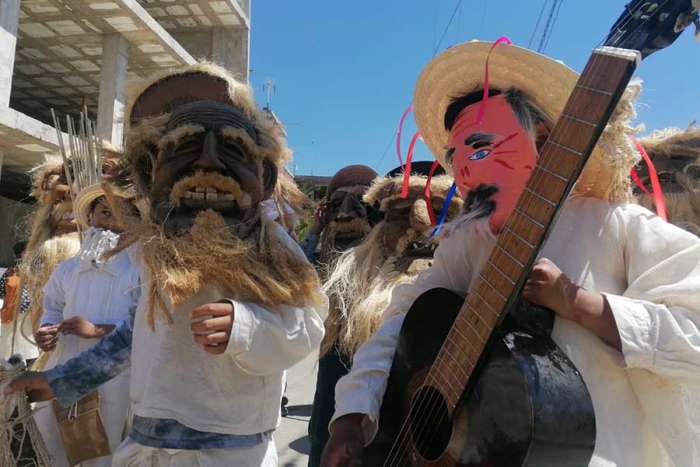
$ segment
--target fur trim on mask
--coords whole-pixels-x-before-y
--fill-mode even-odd
[[[639,141],[644,147],[648,154],[652,159],[660,157],[677,158],[690,158],[696,163],[700,163],[700,128],[696,127],[694,122],[684,130],[676,128],[669,128],[655,131],[647,136],[639,139]]]
[[[363,201],[369,205],[374,207],[383,212],[387,212],[389,204],[401,197],[404,178],[403,174],[395,177],[383,177],[377,178],[364,196]],[[431,191],[434,196],[446,196],[453,183],[452,177],[448,175],[434,176],[431,182]],[[424,197],[424,195],[427,177],[419,175],[412,175],[409,179],[409,189],[408,198],[412,199],[416,199]]]
[[[175,74],[199,72],[222,80],[227,83],[229,97],[235,106],[250,118],[256,117],[258,113],[254,98],[253,90],[248,84],[237,81],[233,75],[222,67],[213,63],[205,61],[202,61],[195,64],[182,67],[178,69],[170,69],[157,73],[150,77],[134,83],[127,91],[127,104],[124,115],[124,120],[125,128],[130,125],[130,120],[133,106],[136,102],[139,96],[151,86],[164,79]]]
[[[139,95],[151,85],[168,76],[188,72],[201,72],[226,81],[229,89],[229,97],[238,109],[248,116],[256,133],[255,139],[234,129],[226,130],[232,137],[236,138],[250,155],[258,158],[261,162],[266,159],[278,167],[278,182],[273,195],[276,199],[287,200],[293,209],[302,209],[296,204],[305,198],[288,182],[279,182],[285,164],[291,160],[291,152],[288,148],[281,129],[260,110],[256,107],[252,91],[249,85],[238,82],[225,69],[210,63],[199,63],[176,71],[163,74],[155,77],[137,87],[137,92],[131,92],[130,105],[132,106]],[[147,198],[151,188],[154,164],[169,142],[188,133],[197,131],[197,124],[191,127],[179,128],[166,133],[166,125],[169,118],[169,113],[160,116],[145,118],[126,131],[126,144],[118,182],[128,187],[127,181],[132,181],[139,198]],[[130,115],[130,107],[126,114]]]
[[[45,190],[44,181],[47,176],[52,173],[63,173],[64,171],[62,156],[54,153],[46,156],[43,163],[33,168],[30,172],[32,180],[32,189],[31,196],[40,202],[46,194],[50,194],[50,191]]]

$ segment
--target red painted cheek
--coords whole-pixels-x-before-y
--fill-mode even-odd
[[[469,169],[467,165],[466,165],[461,168],[460,173],[463,178],[467,178],[471,176],[470,170]]]
[[[501,159],[495,157],[494,162],[499,164],[511,170],[515,170],[514,167],[513,167],[505,161]]]

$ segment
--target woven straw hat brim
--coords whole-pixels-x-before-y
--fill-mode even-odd
[[[449,133],[444,127],[444,116],[448,106],[454,99],[470,92],[483,90],[486,60],[493,43],[475,41],[454,46],[433,59],[420,74],[414,93],[414,115],[422,137],[434,155],[451,175],[452,167],[445,162]],[[579,75],[561,63],[545,56],[517,46],[502,44],[493,49],[489,62],[489,89],[505,90],[513,87],[523,92],[554,122],[558,120],[565,105],[578,80]],[[606,165],[601,163],[601,151],[596,149],[579,180],[576,189],[579,193],[601,198],[612,177]],[[599,186],[593,187],[593,181],[599,182]]]
[[[93,201],[105,195],[105,193],[101,185],[92,185],[85,188],[78,193],[74,201],[74,215],[81,228],[86,229],[89,227],[89,222],[90,206]]]

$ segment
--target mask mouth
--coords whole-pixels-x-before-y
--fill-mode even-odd
[[[185,215],[196,215],[197,212],[210,209],[226,215],[226,217],[241,218],[245,210],[251,207],[250,196],[241,189],[240,184],[230,177],[217,173],[199,171],[193,175],[185,177],[175,183],[170,193],[169,200],[173,205],[178,213]]]
[[[404,256],[412,258],[432,258],[437,247],[437,243],[431,243],[427,244],[423,242],[415,242],[408,245],[403,254]]]

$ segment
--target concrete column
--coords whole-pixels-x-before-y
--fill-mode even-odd
[[[100,76],[100,81],[97,118],[97,127],[99,135],[119,150],[122,146],[125,99],[125,88],[127,76],[128,60],[128,43],[121,34],[110,34],[104,36],[102,42],[102,66]]]
[[[20,7],[20,0],[0,0],[0,107],[9,107],[12,79],[14,66]]]
[[[212,32],[212,60],[227,69],[243,82],[248,82],[249,66],[249,29],[227,29],[215,28]]]

